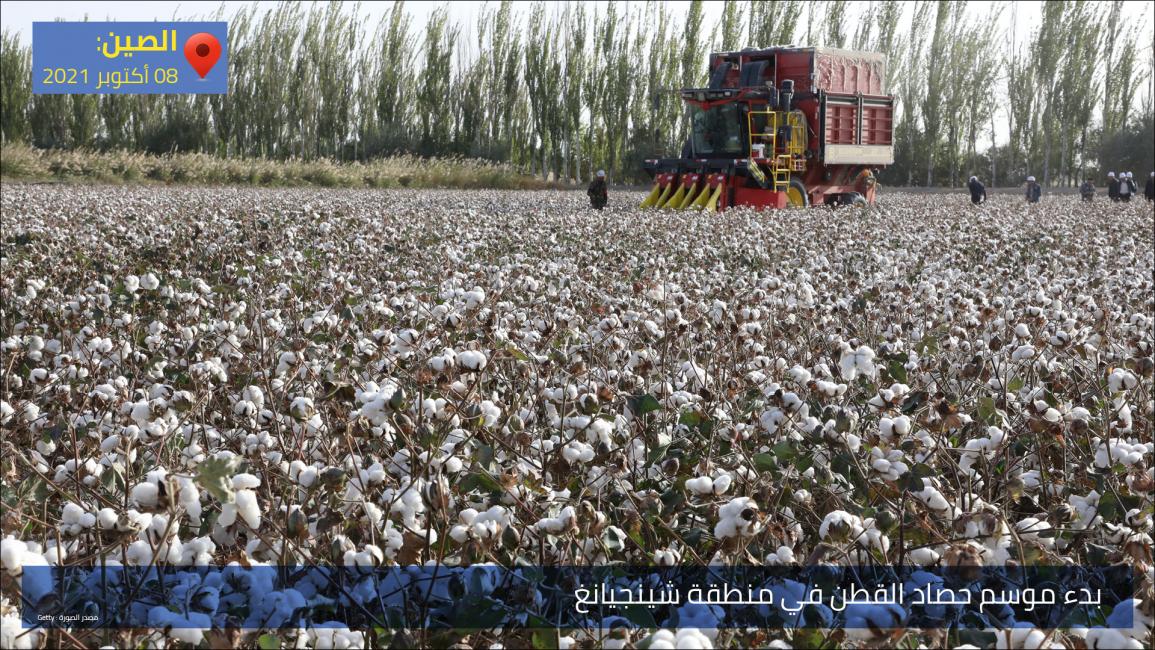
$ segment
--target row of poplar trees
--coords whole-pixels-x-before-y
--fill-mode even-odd
[[[884,182],[908,185],[958,184],[973,172],[1000,184],[1017,184],[1028,172],[1051,184],[1072,184],[1101,167],[1148,169],[1151,163],[1151,50],[1129,2],[1048,1],[1037,15],[1008,4],[977,17],[963,0],[911,3],[886,0],[858,4],[852,21],[848,1],[726,1],[717,20],[708,25],[701,0],[692,1],[684,15],[659,1],[588,5],[580,1],[524,4],[507,1],[485,5],[470,26],[455,19],[448,4],[417,25],[403,2],[397,2],[372,26],[359,5],[284,3],[268,10],[253,4],[226,16],[223,8],[206,20],[229,20],[230,92],[224,96],[32,95],[30,50],[13,33],[4,33],[0,57],[0,134],[5,142],[29,142],[39,147],[79,147],[153,152],[196,151],[237,157],[362,160],[405,152],[428,156],[467,156],[508,162],[530,173],[580,181],[603,167],[617,180],[637,180],[643,158],[677,154],[686,131],[682,101],[672,89],[705,85],[708,51],[783,44],[821,45],[878,51],[888,56],[888,91],[896,96],[896,163],[885,171]],[[1031,39],[1020,43],[998,26],[1009,21],[999,11],[1035,25]],[[1136,91],[1147,87],[1145,106],[1135,107]]]

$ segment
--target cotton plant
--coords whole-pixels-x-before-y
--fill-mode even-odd
[[[1077,204],[1042,213],[970,210],[963,197],[945,197],[932,208],[916,197],[884,192],[881,211],[853,228],[800,211],[727,211],[725,229],[691,212],[642,216],[625,207],[587,215],[564,193],[402,191],[384,207],[359,195],[301,189],[208,191],[197,197],[173,188],[55,188],[4,186],[5,229],[33,238],[4,257],[3,318],[0,421],[18,457],[3,469],[5,488],[24,495],[13,511],[31,524],[4,539],[4,572],[95,557],[138,565],[183,566],[291,561],[342,564],[356,572],[355,598],[379,595],[367,579],[385,566],[476,562],[802,565],[806,562],[948,564],[964,557],[985,566],[1018,557],[1019,545],[1079,564],[1092,544],[1131,562],[1151,546],[1153,337],[1146,293],[1152,271],[1150,220],[1133,205]],[[577,631],[564,642],[606,646],[713,647],[777,643],[739,629],[716,629],[723,613],[694,607],[681,612],[678,629]],[[872,632],[907,627],[898,611],[855,608],[855,643],[935,644],[915,629],[891,641]],[[360,648],[374,641],[336,621],[311,620],[286,644]],[[1082,637],[1088,647],[1123,646],[1145,638],[1092,627]],[[203,628],[183,609],[156,618],[192,641]],[[296,598],[285,592],[243,615],[284,617]],[[182,643],[162,626],[125,642]],[[1078,248],[1079,255],[1036,256],[1039,246]],[[498,629],[476,643],[514,647]],[[1020,645],[1038,637],[1026,627],[1007,642]],[[958,232],[984,233],[979,247]],[[784,583],[775,594],[803,599]]]

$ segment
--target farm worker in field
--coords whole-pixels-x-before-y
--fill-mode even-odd
[[[606,175],[604,170],[598,170],[595,177],[588,187],[587,194],[590,200],[591,206],[600,211],[608,202],[608,194],[606,182]]]
[[[1138,188],[1136,183],[1134,180],[1132,172],[1127,172],[1127,179],[1126,181],[1130,188],[1130,192],[1132,196],[1138,196]]]
[[[1093,198],[1096,189],[1090,179],[1085,179],[1080,188],[1080,194],[1083,201],[1090,202]]]
[[[1119,201],[1120,180],[1116,178],[1116,174],[1112,171],[1107,173],[1108,183],[1108,198],[1113,201]]]
[[[986,201],[987,198],[984,185],[979,180],[976,176],[971,176],[968,182],[968,188],[970,192],[972,204],[978,205]]]
[[[1134,190],[1133,183],[1127,176],[1126,172],[1120,174],[1118,196],[1119,201],[1130,202]]]
[[[1026,191],[1026,198],[1028,203],[1037,203],[1041,196],[1041,186],[1036,181],[1035,176],[1030,176],[1027,178]]]
[[[1150,174],[1145,186],[1145,192],[1144,192],[1146,199],[1150,202],[1155,202],[1155,171],[1150,173]]]

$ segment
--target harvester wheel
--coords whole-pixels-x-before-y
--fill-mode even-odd
[[[809,207],[809,198],[805,187],[801,180],[796,178],[791,178],[789,182],[789,186],[787,190],[787,196],[790,207],[800,208],[801,207]]]

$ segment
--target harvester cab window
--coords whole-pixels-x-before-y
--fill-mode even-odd
[[[744,118],[740,115],[738,104],[732,103],[715,106],[706,110],[691,104],[692,118],[692,138],[695,157],[740,157],[746,155],[742,131],[742,122]]]

